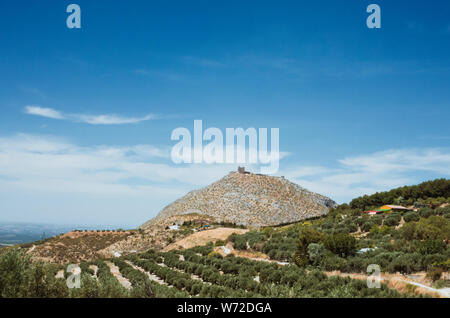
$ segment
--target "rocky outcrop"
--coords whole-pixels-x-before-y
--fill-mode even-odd
[[[330,208],[337,205],[334,201],[324,196],[309,191],[281,177],[277,177],[248,173],[232,172],[220,180],[202,189],[191,192],[166,207],[154,218],[140,227],[144,229],[156,224],[162,223],[169,218],[179,215],[195,214],[200,215],[207,215],[214,218],[218,222],[229,222],[241,225],[261,227],[295,222],[309,218],[326,214]]]

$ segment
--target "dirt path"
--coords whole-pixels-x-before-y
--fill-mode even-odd
[[[430,283],[426,278],[426,272],[419,272],[407,276],[399,274],[382,273],[382,282],[402,293],[409,291],[408,285],[412,285],[417,287],[413,292],[417,294],[426,294],[435,297],[450,298],[450,288],[436,289],[430,286],[426,285],[426,283]],[[290,264],[287,262],[282,262],[269,259],[267,255],[264,254],[256,256],[255,253],[244,251],[235,250],[230,242],[225,246],[216,248],[216,250],[224,256],[229,254],[233,254],[239,257],[243,257],[252,260],[276,263],[283,266]],[[369,275],[356,273],[342,273],[338,271],[333,271],[329,272],[323,272],[328,276],[335,276],[348,277],[361,280],[367,280],[368,276]]]
[[[400,274],[381,273],[381,282],[385,283],[389,287],[395,289],[401,293],[411,291],[411,288],[407,285],[412,285],[417,287],[412,291],[416,294],[426,294],[435,297],[446,298],[450,298],[450,288],[438,289],[433,288],[424,284],[425,277],[426,273],[420,272],[407,276]],[[357,273],[342,273],[338,271],[333,271],[329,272],[323,272],[328,276],[332,276],[349,277],[353,279],[366,280],[369,276],[365,274]]]
[[[411,284],[419,287],[431,291],[429,292],[438,293],[441,297],[446,298],[450,298],[450,288],[448,288],[436,289],[422,284],[415,282],[409,281],[409,284]]]
[[[127,279],[121,275],[119,268],[116,265],[109,261],[105,261],[106,264],[110,269],[111,274],[116,277],[116,278],[124,288],[129,289],[131,289],[131,284],[128,279]]]
[[[258,261],[262,261],[267,262],[276,263],[279,265],[287,265],[290,263],[273,260],[271,260],[266,254],[258,252],[254,252],[247,250],[248,251],[243,251],[234,249],[233,245],[229,242],[224,246],[217,247],[214,249],[224,257],[230,254],[232,254],[238,257],[246,258],[251,260]]]

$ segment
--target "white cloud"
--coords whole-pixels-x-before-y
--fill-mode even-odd
[[[428,149],[412,149],[390,150],[376,153],[369,155],[365,155],[347,158],[339,161],[344,165],[355,170],[372,173],[398,173],[408,171],[428,171],[446,175],[450,175],[450,153],[442,149],[426,148]]]
[[[61,139],[51,137],[20,134],[13,137],[0,138],[0,175],[7,177],[12,182],[8,186],[32,188],[36,191],[41,191],[97,193],[116,193],[120,194],[147,193],[147,189],[153,189],[154,185],[159,185],[163,188],[190,190],[195,187],[209,183],[221,177],[231,169],[235,170],[235,166],[195,165],[173,165],[170,160],[170,149],[146,145],[139,145],[119,147],[102,145],[98,146],[82,147]],[[137,184],[129,183],[133,179],[141,180]],[[3,186],[7,186],[3,180]]]
[[[98,115],[76,114],[66,114],[54,109],[50,108],[45,108],[37,106],[25,106],[25,113],[32,115],[40,116],[54,119],[65,120],[69,120],[75,122],[80,122],[95,125],[108,125],[131,124],[138,123],[144,121],[150,120],[156,118],[156,116],[150,114],[143,117],[125,117],[113,114]]]
[[[54,137],[21,134],[11,137],[0,137],[0,205],[2,212],[0,218],[28,221],[33,218],[45,217],[47,221],[60,223],[81,221],[95,223],[113,220],[117,225],[121,223],[139,225],[154,216],[166,205],[190,191],[215,181],[237,167],[232,165],[173,165],[170,160],[170,149],[151,145],[115,146],[107,146],[103,145],[84,147],[63,139]]]
[[[24,222],[30,213],[50,215],[47,217],[66,220],[65,213],[79,213],[85,220],[102,219],[114,213],[116,222],[126,219],[136,225],[149,219],[169,203],[190,191],[214,182],[237,168],[238,164],[226,165],[207,164],[173,165],[170,158],[170,148],[149,145],[113,146],[100,145],[96,146],[81,146],[64,139],[47,136],[21,134],[10,137],[0,137],[0,199],[2,211],[11,214],[11,218],[21,215]],[[338,166],[334,168],[319,166],[287,167],[278,173],[308,189],[328,196],[340,202],[346,202],[357,196],[390,189],[394,187],[421,182],[424,175],[435,175],[447,178],[450,174],[450,151],[445,149],[408,149],[406,150],[393,150],[345,158],[337,162]],[[256,171],[258,167],[245,165],[248,171]]]
[[[114,146],[98,146],[82,147],[60,138],[20,134],[15,136],[0,138],[0,176],[4,177],[0,182],[1,187],[27,188],[36,191],[72,192],[129,195],[151,195],[155,188],[165,189],[170,193],[183,193],[215,181],[236,168],[238,164],[223,165],[209,164],[175,165],[171,162],[169,147],[157,147],[152,145]],[[450,151],[443,149],[407,149],[405,150],[392,150],[370,154],[350,157],[339,160],[336,168],[317,166],[284,167],[279,174],[313,191],[327,195],[342,202],[363,194],[367,194],[421,181],[421,175],[450,176]],[[248,170],[256,171],[258,167],[246,165]]]
[[[83,147],[61,138],[24,134],[19,134],[11,137],[0,137],[0,175],[16,180],[20,184],[29,187],[33,180],[39,185],[36,191],[47,187],[59,192],[81,191],[85,192],[103,192],[106,187],[108,192],[116,186],[122,190],[123,185],[134,191],[144,181],[150,184],[163,184],[190,190],[196,187],[208,184],[222,177],[230,171],[235,170],[239,164],[173,164],[171,158],[171,148],[151,145],[113,146],[102,145]],[[142,181],[135,186],[121,180],[129,180],[134,178]],[[248,169],[256,171],[258,166],[245,165]],[[73,184],[85,184],[78,189],[73,188]],[[282,153],[283,158],[287,153]],[[67,183],[61,187],[63,182]]]
[[[75,120],[86,123],[96,125],[106,125],[127,124],[131,124],[149,120],[156,118],[152,115],[148,115],[143,117],[123,117],[115,115],[100,115],[96,116],[76,114],[72,116]]]
[[[425,149],[401,149],[378,152],[371,154],[348,157],[338,161],[338,167],[334,169],[319,166],[291,168],[282,172],[288,178],[313,191],[327,195],[340,202],[346,202],[357,196],[374,193],[378,191],[385,191],[397,187],[409,184],[414,184],[424,181],[424,176],[450,177],[450,151],[446,149],[437,149],[427,148]]]
[[[40,116],[55,119],[65,119],[65,118],[59,111],[49,108],[44,108],[37,106],[25,106],[25,111],[27,114]]]

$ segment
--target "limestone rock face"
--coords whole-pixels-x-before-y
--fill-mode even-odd
[[[301,220],[326,214],[329,209],[337,205],[334,201],[324,196],[309,191],[281,177],[276,177],[247,173],[231,172],[220,180],[204,188],[191,192],[167,206],[153,219],[142,225],[143,229],[155,224],[162,223],[167,219],[177,215],[195,214],[213,217],[217,222],[230,222],[240,225],[261,227],[296,222]]]

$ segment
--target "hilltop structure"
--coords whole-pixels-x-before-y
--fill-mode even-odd
[[[194,214],[211,217],[217,222],[227,222],[239,225],[262,227],[296,222],[302,220],[327,214],[329,208],[335,207],[336,203],[327,197],[309,191],[289,181],[283,177],[276,177],[246,172],[244,167],[239,167],[237,172],[231,172],[220,180],[202,189],[191,192],[167,206],[153,219],[143,224],[140,228],[145,229],[152,225],[163,223],[169,218],[173,221],[173,217]]]

